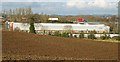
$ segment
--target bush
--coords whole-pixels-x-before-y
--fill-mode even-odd
[[[105,39],[111,39],[110,35],[109,35],[105,37],[107,38]]]
[[[106,39],[110,39],[111,38],[109,34],[108,37],[105,33],[104,36],[101,36],[100,39],[105,40]]]
[[[60,36],[62,35],[58,32],[60,31],[56,31],[54,34],[54,36]]]
[[[52,35],[49,31],[48,35]]]
[[[20,29],[21,28],[17,27],[13,30],[16,31],[20,31]]]
[[[106,39],[105,36],[100,36],[100,39],[105,40]]]
[[[89,36],[88,34],[88,39],[97,39],[94,34],[90,34]]]
[[[74,35],[74,38],[77,38],[77,35]]]
[[[70,32],[69,37],[73,37],[71,33]]]
[[[84,33],[81,33],[79,36],[79,38],[84,38]]]
[[[120,36],[115,36],[113,37],[112,38],[112,39],[120,41]]]
[[[60,35],[63,37],[69,37],[69,33],[65,32]]]

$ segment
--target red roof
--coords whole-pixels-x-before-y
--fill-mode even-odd
[[[78,18],[77,21],[82,22],[86,19],[83,18]]]

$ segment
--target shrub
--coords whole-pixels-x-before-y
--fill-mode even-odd
[[[54,34],[54,36],[60,36],[62,35],[58,32],[60,31],[56,31]]]
[[[113,37],[112,38],[112,39],[120,41],[120,36],[115,36]]]
[[[70,32],[69,37],[73,37],[71,33]]]
[[[105,39],[111,39],[110,35],[109,35],[105,37],[107,38]]]
[[[107,34],[104,34],[104,36],[100,36],[100,39],[105,40],[106,39],[110,39],[111,38],[109,34],[107,37]]]
[[[88,39],[96,39],[95,35],[94,34],[90,34],[89,36],[88,34]]]
[[[60,35],[63,37],[69,37],[69,33],[65,32]]]
[[[106,39],[105,36],[100,36],[100,39],[105,40]]]
[[[77,35],[74,35],[75,38],[77,38]]]
[[[79,36],[79,38],[84,38],[84,33],[81,33]]]
[[[16,31],[20,31],[20,29],[21,28],[17,27],[13,30]]]
[[[48,35],[52,35],[49,31]]]

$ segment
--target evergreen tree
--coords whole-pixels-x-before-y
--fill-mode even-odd
[[[30,27],[29,30],[30,28],[30,33],[35,33],[36,34],[35,30],[34,23],[30,23]]]
[[[30,33],[35,33],[36,35],[34,24],[35,19],[34,16],[31,16],[30,19],[30,26],[29,30],[30,28]]]

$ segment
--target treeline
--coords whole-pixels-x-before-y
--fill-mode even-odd
[[[78,16],[71,16],[67,15],[69,16],[54,15],[47,15],[43,13],[41,14],[36,13],[38,14],[33,13],[32,9],[29,7],[27,8],[18,8],[14,9],[4,10],[2,12],[2,16],[4,17],[8,17],[6,16],[10,17],[8,18],[10,21],[14,21],[16,20],[12,20],[14,19],[11,20],[11,18],[15,18],[13,19],[18,18],[20,19],[17,20],[16,21],[19,22],[23,21],[22,22],[24,21],[22,20],[21,19],[29,19],[30,14],[31,15],[34,15],[36,18],[36,22],[47,22],[45,23],[49,22],[48,19],[48,18],[52,17],[50,18],[59,18],[59,21],[57,22],[66,22],[70,21],[71,22],[75,21],[79,18],[83,18],[87,20],[89,21],[87,22],[114,22],[117,17],[116,16],[112,16],[109,18],[97,16],[88,15],[84,15],[80,16],[82,15]],[[26,21],[24,22],[26,22],[30,21],[28,20]]]
[[[45,15],[42,14],[34,14],[31,8],[30,7],[28,8],[19,8],[6,10],[2,10],[2,11],[1,15],[2,13],[2,17],[4,17],[3,21],[7,21],[20,22],[27,22],[27,24],[30,20],[30,17],[33,16],[34,16],[35,20],[35,22],[49,22],[47,21],[48,19],[48,15],[43,14]]]
[[[2,16],[5,17],[9,17],[6,19],[9,19],[11,21],[23,22],[23,20],[20,20],[23,19],[29,19],[29,16],[34,15],[36,18],[36,22],[46,22],[46,23],[51,21],[48,21],[48,18],[52,17],[50,18],[59,18],[59,21],[57,22],[64,22],[62,23],[66,22],[65,23],[70,21],[71,22],[75,21],[79,18],[83,18],[87,20],[89,22],[105,22],[103,23],[108,22],[106,23],[111,22],[111,23],[115,22],[117,17],[116,16],[112,16],[108,18],[107,17],[103,17],[90,15],[85,15],[75,16],[71,16],[67,15],[69,16],[54,15],[48,15],[43,13],[41,14],[36,13],[38,14],[33,13],[32,9],[29,7],[27,8],[18,8],[14,9],[4,10],[2,12]],[[20,18],[16,20],[11,19],[14,18],[15,19],[16,18]],[[24,20],[26,22],[30,21],[28,20]]]
[[[32,10],[29,6],[29,8],[18,8],[14,9],[4,10],[2,12],[3,15],[11,16],[14,15],[24,15],[22,16],[27,15],[33,14]]]
[[[54,15],[48,15],[43,13],[41,14],[36,13],[38,14],[33,13],[32,9],[29,7],[27,8],[18,8],[14,9],[4,10],[2,12],[2,16],[5,18],[2,20],[6,21],[7,20],[15,22],[27,22],[27,24],[30,20],[30,17],[33,16],[34,16],[36,24],[37,23],[71,23],[74,21],[75,21],[79,18],[83,18],[87,20],[89,21],[87,22],[101,22],[109,26],[110,26],[111,29],[110,30],[111,32],[116,33],[118,32],[118,28],[115,27],[118,27],[118,22],[117,24],[118,18],[118,17],[114,15],[115,16],[103,17],[99,16],[87,15],[73,16],[69,16],[68,14],[68,16]],[[53,21],[49,21],[48,18],[58,18],[59,20],[58,21],[54,21],[54,22]]]

